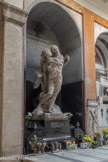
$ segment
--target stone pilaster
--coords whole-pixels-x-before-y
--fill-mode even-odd
[[[22,10],[6,3],[2,2],[0,4],[0,155],[13,155],[20,154],[22,153],[22,149],[23,143],[22,145],[23,137],[22,131],[23,127],[22,121],[23,105],[22,107],[23,99],[23,79],[24,75],[23,64],[23,34],[22,30],[24,25],[27,14]]]
[[[1,138],[2,134],[2,130],[1,132],[2,128],[2,97],[3,93],[2,95],[3,83],[3,61],[4,57],[3,59],[4,47],[4,22],[0,20],[0,147],[1,145],[2,138],[1,140],[2,136]],[[0,148],[0,154],[1,152],[1,147]],[[0,14],[1,16],[1,11]]]

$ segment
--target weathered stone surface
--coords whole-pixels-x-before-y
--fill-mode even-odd
[[[21,10],[6,3],[0,3],[0,20],[1,18],[0,27],[0,46],[3,48],[0,48],[0,101],[0,155],[6,156],[20,154],[22,153],[22,140],[23,138],[22,133],[23,135],[22,115],[23,109],[22,111],[23,96],[22,92],[23,82],[23,65],[22,48],[23,44],[22,40],[22,28],[24,24],[25,20],[25,16],[26,14]]]
[[[23,9],[23,0],[4,0],[4,1],[17,7]]]
[[[108,160],[108,146],[104,147],[102,147],[94,149],[79,149],[79,148],[75,150],[71,150],[67,151],[68,150],[61,150],[63,151],[53,153],[49,155],[50,154],[44,154],[46,155],[36,157],[36,161],[41,160],[41,162],[62,162],[60,161],[65,162],[88,162],[92,161],[93,162],[107,162]]]
[[[48,49],[44,49],[42,52],[41,57],[40,66],[36,71],[36,79],[34,84],[34,88],[38,88],[41,84],[42,91],[39,96],[39,103],[38,105],[32,113],[33,117],[34,118],[35,118],[42,114],[47,113],[53,113],[54,111],[57,107],[55,104],[56,99],[61,89],[62,81],[62,72],[63,66],[67,64],[70,60],[70,58],[67,54],[65,57],[61,54],[59,49],[58,46],[54,45],[52,45],[50,50]]]
[[[14,7],[9,4],[5,2],[1,2],[3,3],[0,3],[0,12],[1,10],[2,14],[0,14],[0,19],[5,19],[6,20],[22,26],[23,24],[24,26],[26,15],[27,17],[27,13],[20,9],[16,7]]]
[[[4,65],[3,84],[3,115],[2,128],[3,126],[2,135],[2,152],[9,155],[19,153],[23,152],[22,151],[21,147],[22,139],[21,127],[22,121],[22,75],[22,68],[23,70],[22,63],[22,29],[20,26],[16,26],[16,25],[9,22],[5,22],[5,37],[4,54],[5,52],[4,59]]]
[[[20,162],[33,162],[33,160],[23,160]]]
[[[88,121],[87,119],[87,132],[90,136],[94,136],[95,133],[98,132],[98,113],[97,112],[98,108],[98,104],[96,100],[88,100],[87,107],[88,105],[87,117]]]
[[[45,113],[46,114],[38,115],[40,116],[36,119],[39,120],[68,120],[68,117],[64,114],[57,114]]]
[[[2,130],[2,123],[1,125],[2,121],[2,94],[3,96],[2,92],[3,78],[3,72],[2,74],[3,70],[3,59],[4,45],[4,22],[2,21],[0,21],[0,130]],[[2,131],[0,131],[0,145],[1,147],[2,139]],[[2,151],[0,146],[0,153],[1,155],[1,151]]]
[[[53,138],[66,136],[70,136],[71,132],[70,131],[69,121],[65,119],[66,120],[60,119],[62,120],[57,120],[58,119],[54,120],[30,120],[27,130],[26,139],[29,140],[30,140],[31,136],[36,135],[38,136],[36,137],[43,138]]]

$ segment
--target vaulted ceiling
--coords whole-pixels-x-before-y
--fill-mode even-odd
[[[104,62],[105,68],[108,68],[108,33],[102,33],[98,38],[96,42],[95,48],[96,54],[97,52],[100,56],[101,54],[101,58],[102,57]]]
[[[55,35],[58,40],[58,42],[62,50],[62,53],[65,53],[71,50],[81,46],[81,40],[80,42],[79,32],[75,23],[71,17],[67,13],[67,12],[60,7],[52,3],[46,2],[42,2],[44,3],[39,3],[38,5],[34,6],[29,15],[28,20],[28,32],[34,29],[34,25],[35,25],[35,27],[37,22],[41,22],[49,28]],[[67,44],[67,46],[64,45]]]

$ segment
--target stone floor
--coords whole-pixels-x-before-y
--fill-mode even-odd
[[[47,153],[47,154],[36,157],[36,161],[35,159],[34,162],[108,162],[108,146],[102,146],[104,147],[99,147],[95,149],[79,149],[75,150],[63,151],[52,153]]]

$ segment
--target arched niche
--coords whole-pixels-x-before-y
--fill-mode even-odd
[[[103,127],[108,126],[107,118],[106,115],[107,117],[108,100],[108,29],[104,30],[106,31],[100,33],[97,38],[96,40],[95,47],[95,55],[96,53],[95,57],[96,73],[96,90],[98,105],[98,110],[97,108],[98,114],[98,126],[100,131],[100,133]]]
[[[96,74],[96,85],[97,93],[97,97],[103,97],[104,93],[104,87],[108,87],[108,83],[107,79],[108,75],[108,32],[104,32],[100,34],[97,38],[95,45],[95,58]]]
[[[104,32],[100,34],[97,39],[95,45],[95,56],[96,70],[97,68],[98,70],[100,65],[100,69],[103,70],[103,72],[106,76],[107,72],[108,66],[108,32]]]
[[[45,48],[50,48],[52,44],[55,44],[59,46],[61,53],[65,56],[67,53],[70,57],[70,61],[68,65],[63,69],[63,84],[61,92],[58,97],[57,101],[61,108],[63,112],[72,112],[74,115],[73,119],[74,125],[78,119],[81,124],[81,127],[83,127],[83,119],[82,121],[83,115],[83,60],[82,45],[81,36],[79,32],[78,28],[76,24],[72,18],[63,8],[58,5],[54,3],[48,2],[40,2],[35,5],[30,11],[28,17],[26,27],[26,66],[25,70],[26,74],[25,80],[26,78],[26,111],[32,111],[34,108],[35,102],[33,106],[34,98],[39,95],[40,89],[34,90],[33,89],[33,85],[35,78],[35,70],[39,67],[41,55],[42,50]]]

